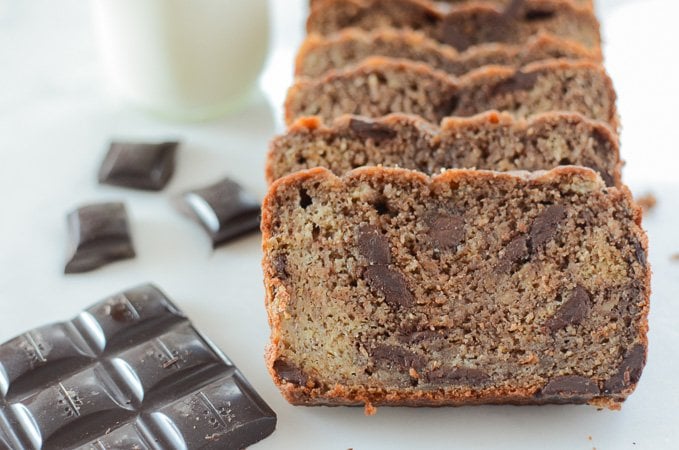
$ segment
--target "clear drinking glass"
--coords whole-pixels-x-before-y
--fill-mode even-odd
[[[160,115],[178,119],[199,120],[218,116],[236,108],[244,102],[254,87],[267,56],[269,41],[269,13],[267,0],[92,0],[96,32],[107,78],[115,91],[132,104]]]

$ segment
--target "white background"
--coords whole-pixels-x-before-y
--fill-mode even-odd
[[[624,176],[636,194],[654,192],[660,203],[644,222],[651,239],[651,260],[654,269],[649,362],[638,389],[620,412],[598,411],[589,407],[478,407],[435,409],[380,409],[376,417],[365,417],[361,408],[293,408],[282,399],[266,372],[262,354],[268,335],[260,267],[260,237],[255,234],[214,252],[200,228],[176,214],[168,202],[173,194],[230,175],[261,197],[265,192],[263,165],[268,140],[281,129],[281,104],[291,79],[293,54],[302,37],[305,0],[274,0],[274,47],[259,92],[245,111],[206,125],[162,122],[120,105],[106,95],[101,79],[89,16],[89,2],[81,0],[0,0],[0,342],[47,322],[66,319],[102,297],[146,281],[156,282],[238,365],[280,417],[275,435],[256,446],[260,449],[302,448],[355,449],[433,448],[480,449],[509,448],[534,449],[679,449],[679,263],[669,260],[679,249],[678,117],[679,91],[679,4],[674,0],[602,1],[599,5],[606,45],[607,67],[617,87],[623,124],[623,156],[628,162]],[[65,213],[82,203],[121,199],[126,201],[131,214],[138,257],[89,274],[65,277],[62,273],[66,246]],[[176,175],[164,193],[141,193],[96,185],[96,172],[110,137],[162,139],[177,136],[184,140]]]

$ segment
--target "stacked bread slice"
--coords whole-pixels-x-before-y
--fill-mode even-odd
[[[309,34],[296,59],[296,82],[289,90],[285,108],[287,132],[272,141],[265,172],[271,187],[264,204],[262,220],[266,301],[272,333],[266,359],[273,379],[293,404],[365,405],[369,413],[375,405],[421,405],[587,403],[616,409],[635,388],[646,360],[650,273],[640,211],[621,179],[616,94],[602,63],[599,28],[591,0],[312,0],[307,26]]]

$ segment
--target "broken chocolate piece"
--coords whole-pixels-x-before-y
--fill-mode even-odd
[[[174,173],[176,155],[179,142],[175,141],[170,142],[154,143],[114,142],[110,146],[109,150],[101,166],[98,178],[100,183],[113,185],[136,189],[158,191],[164,188]]]
[[[641,376],[644,367],[646,363],[646,347],[638,343],[630,350],[623,360],[619,369],[615,375],[604,383],[604,393],[619,393],[637,384]]]
[[[401,272],[386,265],[372,265],[367,268],[365,272],[365,277],[369,286],[383,295],[387,304],[394,306],[408,307],[414,305],[414,298],[411,292],[409,291],[405,277]]]
[[[567,218],[567,209],[562,205],[556,204],[549,206],[544,210],[535,218],[530,232],[531,242],[531,246],[534,251],[542,247],[555,237],[561,222]]]
[[[205,188],[192,191],[183,195],[178,207],[181,211],[197,220],[211,237],[214,249],[242,235],[259,230],[260,206],[256,199],[248,193],[237,183],[230,179],[226,178]]]
[[[380,232],[378,228],[374,226],[364,224],[359,227],[358,238],[358,246],[359,252],[371,265],[390,264],[391,260],[390,248],[388,238]]]
[[[589,315],[591,301],[590,294],[581,286],[579,285],[571,292],[569,300],[562,304],[553,317],[547,321],[545,325],[551,332],[555,332],[569,325],[578,325]]]
[[[349,128],[358,136],[366,140],[372,140],[377,143],[378,143],[392,139],[396,137],[397,133],[396,131],[388,126],[366,119],[362,119],[352,118],[349,124]]]
[[[441,249],[451,249],[456,247],[463,242],[465,235],[465,221],[464,217],[457,215],[437,215],[430,220],[429,235],[436,248]]]
[[[281,379],[289,383],[295,384],[300,386],[304,386],[307,384],[308,378],[307,376],[300,368],[293,365],[288,362],[281,359],[277,359],[274,363],[273,367],[275,371]]]
[[[438,368],[427,374],[427,380],[431,383],[442,383],[471,385],[481,384],[488,381],[490,377],[487,373],[479,369],[461,367],[448,369],[442,368]]]
[[[0,391],[0,448],[23,449],[150,449],[163,448],[239,449],[252,445],[272,433],[276,425],[276,415],[253,389],[233,363],[199,333],[162,292],[152,285],[143,285],[108,298],[94,305],[69,322],[54,324],[33,330],[0,345],[0,365],[3,374]]]
[[[84,206],[70,213],[67,218],[69,239],[68,256],[64,272],[68,274],[88,272],[113,262],[136,257],[132,242],[129,228],[127,212],[123,203],[104,203]]]
[[[597,382],[589,378],[573,375],[567,376],[559,376],[551,379],[541,391],[541,395],[552,396],[573,396],[594,395],[598,395],[600,392]]]

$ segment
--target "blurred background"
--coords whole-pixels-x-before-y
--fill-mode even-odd
[[[256,448],[451,448],[499,448],[509,446],[525,448],[640,449],[675,448],[679,438],[679,389],[674,374],[679,371],[676,353],[679,342],[679,263],[671,261],[678,252],[679,149],[676,120],[679,101],[679,3],[675,0],[597,0],[602,27],[606,67],[615,83],[622,122],[622,154],[627,163],[624,175],[635,195],[654,194],[659,205],[644,218],[651,240],[651,260],[654,270],[649,363],[638,389],[620,413],[579,408],[476,408],[414,411],[381,409],[376,417],[367,419],[359,409],[294,409],[282,399],[264,369],[263,350],[268,337],[260,267],[260,238],[255,234],[213,253],[201,229],[177,216],[168,203],[174,194],[230,175],[261,198],[266,191],[263,170],[268,141],[283,128],[281,105],[292,79],[293,58],[304,35],[307,0],[269,0],[270,27],[241,18],[267,9],[265,0],[224,0],[224,24],[217,15],[209,20],[225,50],[235,51],[227,60],[215,56],[214,62],[233,75],[256,72],[260,59],[264,69],[251,90],[246,81],[216,105],[198,108],[202,94],[197,91],[188,112],[175,104],[155,105],[153,93],[169,81],[157,72],[134,92],[149,102],[126,100],[109,82],[119,60],[102,52],[102,27],[117,27],[113,13],[99,9],[116,0],[0,0],[0,309],[0,342],[40,324],[70,317],[89,304],[109,294],[145,281],[156,281],[235,362],[279,414],[279,430]],[[65,245],[65,212],[87,202],[125,199],[131,213],[138,258],[87,275],[65,278],[62,274]],[[164,194],[134,193],[96,184],[96,172],[111,137],[156,140],[179,137],[183,142],[175,177]],[[150,22],[155,29],[126,34],[131,50],[116,57],[136,57],[148,66],[144,73],[173,62],[144,60],[144,50],[158,34],[179,31],[163,29],[164,20]],[[190,77],[209,57],[209,53],[188,70]],[[207,26],[191,37],[210,36]],[[140,19],[153,13],[140,11],[134,16]],[[135,0],[119,0],[133,9]],[[201,3],[184,0],[184,8]]]

